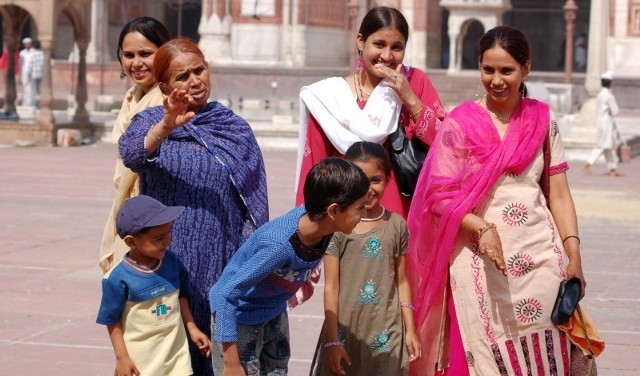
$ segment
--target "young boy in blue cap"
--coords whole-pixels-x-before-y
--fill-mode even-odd
[[[210,339],[196,327],[187,302],[191,294],[187,271],[175,255],[167,249],[171,243],[171,224],[183,211],[185,207],[168,207],[149,196],[142,195],[127,199],[117,214],[116,225],[118,234],[131,249],[104,277],[102,283],[103,295],[96,323],[107,326],[116,358],[115,375],[192,375],[192,371],[185,326],[191,339],[204,355],[210,356]]]
[[[287,301],[305,282],[321,260],[334,232],[350,233],[360,221],[368,195],[370,183],[366,175],[355,164],[339,158],[327,158],[316,165],[307,176],[304,186],[305,206],[298,207],[260,227],[240,248],[226,266],[219,280],[210,290],[210,302],[212,314],[213,366],[215,375],[230,374],[287,374],[290,353],[287,308]]]

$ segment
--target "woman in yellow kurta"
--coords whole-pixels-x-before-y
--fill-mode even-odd
[[[162,23],[152,17],[139,17],[131,20],[125,24],[120,34],[117,51],[117,55],[122,67],[120,78],[124,79],[127,75],[134,81],[134,85],[127,91],[118,116],[114,124],[112,138],[116,144],[120,137],[128,127],[134,115],[149,107],[162,105],[163,96],[158,86],[152,68],[155,53],[160,46],[172,38],[170,33]],[[123,165],[120,155],[118,154],[115,167],[114,182],[116,193],[102,237],[99,263],[103,273],[107,272],[122,256],[129,249],[117,235],[115,225],[115,215],[127,198],[137,195],[137,175]]]

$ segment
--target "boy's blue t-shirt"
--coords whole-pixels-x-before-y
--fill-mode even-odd
[[[212,286],[209,296],[212,314],[215,315],[215,333],[214,340],[220,342],[237,342],[237,325],[257,325],[271,320],[286,310],[288,300],[308,279],[311,273],[319,264],[321,259],[307,262],[301,259],[296,253],[290,239],[298,229],[298,222],[306,212],[302,205],[261,226],[239,249],[225,268],[217,283]]]
[[[138,269],[128,264],[124,259],[113,268],[102,280],[103,293],[99,311],[96,322],[105,325],[112,325],[120,322],[127,302],[136,303],[150,301],[175,291],[179,291],[179,296],[189,298],[192,294],[187,271],[176,255],[166,250],[166,254],[158,268],[152,272]]]
[[[103,279],[103,295],[96,323],[107,325],[121,324],[127,351],[142,375],[160,375],[173,374],[188,375],[193,374],[190,358],[188,342],[180,305],[180,297],[191,297],[191,291],[187,271],[174,253],[167,251],[165,256],[154,269],[139,266],[125,256]]]

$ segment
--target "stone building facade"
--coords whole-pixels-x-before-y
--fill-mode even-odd
[[[545,81],[563,82],[565,25],[563,7],[568,0],[0,0],[3,46],[19,50],[19,40],[26,35],[40,41],[53,62],[47,68],[51,90],[50,95],[44,87],[39,118],[43,123],[52,122],[51,108],[72,108],[76,121],[87,119],[86,110],[116,108],[130,82],[117,80],[120,69],[115,53],[118,35],[123,24],[131,18],[143,15],[153,16],[165,22],[174,35],[187,36],[197,41],[213,65],[214,94],[216,98],[234,102],[259,98],[293,108],[300,86],[327,76],[347,74],[353,68],[355,57],[355,37],[360,21],[369,8],[379,5],[398,7],[407,18],[411,31],[405,63],[425,69],[441,86],[436,85],[446,101],[449,89],[475,91],[476,41],[489,28],[502,24],[514,25],[526,33],[532,42],[534,75]],[[613,71],[620,85],[628,91],[638,87],[640,80],[640,0],[575,0],[577,7],[575,37],[582,35],[587,38],[588,60],[586,67],[576,64],[572,84],[588,89],[597,87],[599,75],[606,70]],[[6,112],[14,111],[19,101],[19,87],[7,69],[0,78],[1,87],[5,88],[3,105]],[[464,98],[468,94],[452,93],[453,98]],[[631,99],[626,104],[623,96],[622,106],[635,106]],[[52,96],[47,106],[46,95]]]

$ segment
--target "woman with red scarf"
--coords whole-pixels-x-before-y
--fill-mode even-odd
[[[530,48],[526,35],[513,27],[501,26],[488,31],[479,41],[478,48],[481,83],[487,93],[481,99],[461,104],[448,115],[435,137],[420,177],[408,217],[408,224],[411,235],[407,263],[414,296],[415,315],[419,334],[423,347],[423,358],[411,365],[411,373],[417,375],[468,375],[569,374],[569,341],[550,319],[559,284],[564,279],[576,276],[585,284],[581,263],[576,212],[565,173],[568,168],[555,118],[546,104],[525,97],[524,80],[531,70]]]

